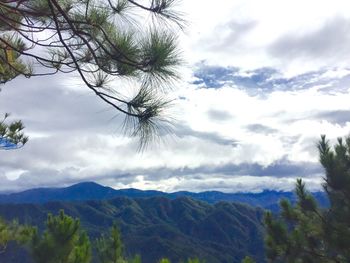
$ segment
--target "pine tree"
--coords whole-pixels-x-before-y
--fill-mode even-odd
[[[25,244],[30,241],[30,240],[35,232],[35,230],[33,227],[25,225],[20,225],[17,221],[13,221],[9,223],[0,218],[0,254],[6,251],[7,246],[9,242],[14,241],[20,244]]]
[[[110,231],[110,235],[109,237],[103,236],[99,239],[97,240],[96,244],[97,252],[99,260],[100,263],[127,263],[127,261],[124,257],[124,246],[121,240],[121,236],[119,230],[116,225],[113,225],[113,226]]]
[[[42,235],[37,232],[33,237],[30,246],[31,253],[36,263],[90,263],[91,259],[91,248],[88,236],[80,230],[80,223],[78,219],[73,219],[72,217],[65,215],[62,209],[57,217],[49,213],[46,225],[46,229]]]
[[[265,215],[265,223],[267,234],[266,239],[267,257],[269,262],[312,263],[344,263],[349,262],[350,258],[350,149],[350,136],[346,138],[345,143],[340,137],[333,150],[325,136],[322,136],[318,146],[320,161],[325,171],[325,175],[323,187],[330,201],[330,207],[321,209],[312,195],[306,190],[305,185],[301,179],[297,180],[296,187],[297,202],[294,206],[287,200],[281,200],[281,212],[277,218],[270,212]]]
[[[137,255],[135,256],[131,259],[128,260],[128,263],[142,263],[141,256]]]
[[[0,120],[0,150],[18,149],[26,144],[28,140],[28,137],[24,135],[23,131],[24,127],[21,121],[15,121],[8,124],[5,120],[10,116],[7,112],[1,122]]]
[[[243,263],[255,263],[255,261],[251,258],[247,256],[240,262]]]
[[[154,138],[158,131],[159,122],[167,123],[163,115],[164,111],[169,105],[169,101],[163,97],[165,92],[178,78],[177,68],[181,63],[177,43],[177,33],[171,25],[176,25],[176,30],[184,25],[181,13],[174,10],[177,0],[152,0],[146,1],[124,0],[111,0],[107,1],[93,0],[5,0],[0,2],[0,83],[5,83],[19,75],[23,75],[27,77],[49,75],[74,72],[79,75],[82,82],[89,90],[109,106],[126,116],[124,127],[129,128],[132,136],[139,136],[142,145]],[[128,85],[123,84],[123,80],[128,80]],[[148,19],[151,14],[152,20]]]

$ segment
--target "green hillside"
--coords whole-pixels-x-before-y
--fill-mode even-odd
[[[123,197],[110,200],[78,202],[54,202],[43,204],[0,204],[0,216],[7,220],[18,218],[20,222],[35,225],[42,229],[48,212],[56,214],[62,208],[66,214],[80,218],[83,228],[87,230],[92,240],[104,233],[112,226],[113,222],[117,222],[121,230],[127,255],[140,254],[144,263],[155,263],[162,257],[167,257],[175,263],[190,257],[196,257],[204,259],[209,263],[226,263],[239,262],[247,255],[253,255],[259,262],[263,262],[264,254],[263,245],[262,220],[263,210],[249,207],[245,205],[226,202],[220,202],[213,205],[188,198],[169,199],[162,197],[132,199]],[[15,262],[28,263],[32,261],[16,248],[10,246],[7,252],[0,255],[0,262]]]

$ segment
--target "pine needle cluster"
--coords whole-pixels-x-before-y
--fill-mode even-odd
[[[18,1],[6,0],[0,2],[0,83],[5,83],[19,75],[23,75],[27,77],[76,72],[85,85],[89,89],[105,103],[126,116],[124,127],[131,135],[140,137],[141,149],[150,141],[156,138],[158,128],[164,119],[164,110],[169,104],[165,95],[167,90],[179,79],[178,68],[182,62],[178,48],[177,37],[177,28],[183,29],[185,23],[180,12],[176,11],[177,0],[151,0],[148,4],[144,1],[120,0],[24,0]],[[132,97],[128,97],[123,94],[122,80],[128,79],[132,85],[131,89],[139,91]]]

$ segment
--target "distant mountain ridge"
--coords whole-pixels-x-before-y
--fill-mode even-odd
[[[99,200],[106,200],[118,197],[140,198],[153,197],[166,197],[172,199],[179,197],[190,197],[196,200],[204,201],[208,203],[213,204],[222,201],[238,202],[273,210],[278,210],[278,204],[280,199],[284,198],[294,202],[296,198],[293,192],[268,191],[268,190],[258,193],[225,193],[217,191],[209,191],[197,193],[184,191],[169,193],[152,190],[124,189],[117,190],[110,187],[103,186],[93,182],[84,182],[63,188],[40,188],[27,190],[22,192],[0,195],[0,203],[44,203],[54,201],[76,201]],[[322,192],[315,192],[314,195],[318,202],[323,206],[328,206],[328,201],[326,195]]]

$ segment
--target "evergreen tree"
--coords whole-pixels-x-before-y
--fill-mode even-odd
[[[8,223],[4,221],[4,220],[0,218],[0,254],[6,251],[7,246],[9,242],[14,241],[20,244],[24,244],[28,242],[34,234],[35,230],[33,227],[21,225],[16,221],[15,221]]]
[[[80,223],[78,219],[73,219],[72,217],[65,215],[62,209],[57,217],[49,213],[46,225],[46,229],[42,235],[36,233],[33,237],[30,248],[33,258],[36,263],[89,263],[91,260],[91,248],[89,239],[86,234],[80,230]]]
[[[266,241],[267,253],[267,257],[270,262],[279,262],[302,263],[307,262],[314,263],[344,263],[349,262],[350,258],[350,149],[350,136],[345,139],[345,143],[340,137],[334,148],[331,148],[325,136],[322,136],[318,146],[320,161],[325,171],[325,182],[323,185],[325,191],[329,198],[330,204],[329,208],[321,209],[311,194],[305,189],[305,185],[301,179],[297,180],[296,187],[297,202],[294,206],[288,200],[282,200],[280,205],[282,210],[276,219],[272,213],[267,213],[265,217],[265,224],[267,232]]]
[[[28,137],[24,135],[23,131],[24,127],[21,121],[15,121],[10,123],[6,123],[6,119],[10,116],[7,112],[1,122],[0,120],[0,150],[16,149],[21,147],[28,142]]]
[[[134,256],[133,258],[128,260],[127,262],[130,263],[141,263],[142,261],[140,256],[138,255]]]
[[[103,235],[101,238],[97,240],[96,245],[97,252],[98,258],[100,263],[141,263],[142,261],[140,256],[136,256],[131,259],[126,259],[124,256],[124,246],[122,242],[120,232],[115,224],[110,231],[110,236],[107,237]],[[196,258],[192,259],[189,259],[185,262],[190,263],[201,263],[201,261]],[[159,259],[159,263],[171,263],[170,259],[165,258]]]
[[[9,48],[7,48],[0,43],[0,85],[5,83],[13,79],[18,76],[22,72],[26,75],[30,75],[30,68],[25,64],[21,61],[19,52],[14,52]],[[23,134],[24,127],[22,121],[15,121],[10,123],[6,123],[6,119],[11,115],[9,113],[5,113],[5,115],[0,123],[0,150],[18,149],[28,142],[28,137]],[[2,37],[8,41],[19,49],[23,49],[25,44],[18,38],[14,39],[9,36],[8,33],[4,33],[4,28],[1,17],[2,11],[0,3],[0,38]],[[9,18],[14,19],[14,17],[9,14]]]
[[[110,236],[108,237],[103,236],[99,239],[97,240],[96,245],[99,262],[104,263],[127,263],[126,259],[124,257],[124,246],[121,240],[121,238],[119,230],[116,225],[113,225],[110,232]]]
[[[177,36],[170,24],[174,24],[182,28],[183,20],[180,13],[174,10],[177,0],[151,0],[147,1],[125,0],[111,0],[107,1],[93,0],[5,0],[0,2],[0,83],[5,83],[19,75],[23,75],[27,77],[76,72],[87,87],[104,102],[126,116],[124,127],[131,127],[131,135],[140,137],[142,146],[156,135],[159,121],[165,120],[162,114],[169,104],[168,100],[164,98],[164,91],[178,79],[177,68],[181,63],[177,46]],[[128,80],[128,85],[123,84],[122,80]],[[148,20],[148,14],[152,14],[152,19]],[[132,14],[141,13],[137,16]]]
[[[255,261],[251,258],[247,256],[240,262],[243,263],[255,263]]]

